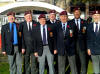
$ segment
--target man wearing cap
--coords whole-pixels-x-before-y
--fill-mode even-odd
[[[15,21],[15,13],[13,12],[8,12],[7,17],[8,15],[8,23],[2,26],[1,32],[2,40],[2,54],[6,55],[7,53],[8,57],[8,60],[10,68],[10,74],[22,74],[22,60],[21,55],[20,51],[21,53],[20,45],[19,40],[20,42],[19,37],[19,23],[18,25]]]
[[[89,24],[87,31],[87,48],[88,50],[87,49],[88,55],[91,55],[92,60],[93,64],[94,74],[100,74],[100,11],[94,11],[93,14],[92,19],[93,17],[93,22]]]
[[[76,55],[77,53],[76,58],[78,70],[78,73],[81,74],[79,73],[84,74],[88,73],[87,72],[86,65],[86,48],[87,50],[86,45],[86,30],[87,22],[85,20],[81,19],[80,14],[81,16],[81,13],[80,8],[75,8],[74,11],[74,19],[71,20],[71,21],[73,24],[74,26],[75,24],[76,30],[75,34],[76,32],[75,38],[76,36],[75,40],[76,38]],[[79,62],[79,60],[80,60],[80,61]],[[79,65],[79,63],[80,63],[80,64]],[[81,66],[81,67],[80,68],[80,66]]]
[[[32,20],[32,14],[30,10],[29,11],[25,11],[24,17],[25,19],[25,21],[21,23],[20,24],[21,28],[20,26],[21,30],[22,36],[22,54],[25,54],[25,74],[37,74],[38,73],[37,68],[37,61],[35,56],[34,55],[34,48],[35,50],[34,42],[34,38],[33,38],[35,26],[37,25],[35,21]],[[30,62],[31,60],[31,64]]]
[[[39,24],[36,30],[37,30],[36,33],[36,34],[34,38],[35,38],[36,48],[35,56],[38,57],[39,65],[39,74],[44,74],[45,66],[45,60],[47,59],[48,64],[49,68],[49,74],[55,74],[54,71],[54,67],[53,60],[54,62],[53,58],[53,54],[54,54],[58,53],[56,51],[56,46],[55,48],[56,45],[55,32],[52,30],[55,29],[50,26],[52,25],[46,24],[46,18],[44,14],[42,14],[38,17],[39,21]]]
[[[77,74],[76,62],[75,57],[75,31],[73,30],[75,30],[73,26],[74,25],[70,23],[72,22],[68,21],[68,16],[66,11],[62,11],[60,14],[60,20],[61,22],[57,25],[58,27],[57,42],[58,56],[58,69],[59,73],[57,74],[65,74],[65,65],[67,56],[68,56],[68,60],[70,65],[71,70],[71,74]]]

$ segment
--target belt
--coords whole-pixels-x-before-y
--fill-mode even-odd
[[[44,44],[46,45],[42,45],[44,46],[48,46],[48,44]]]
[[[14,44],[13,46],[18,46],[18,44]]]

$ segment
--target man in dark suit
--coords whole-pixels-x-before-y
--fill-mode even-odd
[[[75,36],[74,38],[75,34],[75,30],[73,26],[75,25],[71,24],[72,23],[68,21],[68,16],[66,11],[62,11],[60,14],[60,18],[61,22],[57,25],[58,27],[57,31],[58,29],[57,33],[58,31],[57,36],[57,42],[58,56],[58,69],[59,73],[57,74],[65,74],[65,64],[67,56],[68,56],[68,59],[72,73],[71,71],[72,74],[77,74],[77,70],[75,56]]]
[[[5,56],[7,53],[8,57],[8,61],[10,65],[10,74],[22,74],[22,60],[21,55],[20,51],[21,53],[19,38],[19,24],[15,23],[15,13],[13,12],[8,12],[7,17],[8,15],[8,22],[10,22],[2,26],[1,32],[2,40],[2,52]]]
[[[53,60],[54,62],[53,58],[53,54],[56,54],[57,52],[56,48],[56,44],[55,33],[53,29],[54,29],[53,26],[52,26],[48,24],[46,24],[46,18],[44,14],[41,14],[38,19],[39,19],[39,24],[35,32],[36,33],[34,39],[35,37],[35,46],[36,44],[35,56],[38,57],[39,65],[39,74],[44,74],[45,67],[44,69],[45,65],[45,60],[46,58],[48,63],[49,69],[49,74],[56,74],[54,73],[54,69]]]
[[[88,48],[87,52],[88,50],[88,55],[91,55],[92,60],[93,64],[94,74],[100,74],[100,11],[94,11],[93,14],[93,22],[89,24],[87,31],[87,50]]]
[[[56,19],[56,11],[54,10],[50,10],[48,14],[49,14],[49,17],[46,23],[52,25],[50,26],[54,26],[54,29],[56,33],[54,34],[57,34],[57,23],[61,22],[60,21]],[[58,55],[56,55],[58,54],[54,55],[54,59],[55,65],[54,64],[55,70],[55,74],[58,74],[58,64],[57,59],[58,61]],[[46,67],[47,67],[47,66],[46,65]]]
[[[37,25],[35,21],[32,20],[32,15],[31,11],[25,11],[24,18],[25,16],[25,21],[21,23],[20,22],[22,37],[22,54],[25,54],[25,73],[27,74],[31,74],[29,73],[34,74],[32,73],[37,74],[38,73],[37,68],[37,61],[35,56],[34,55],[34,38],[31,36],[34,35],[34,26],[36,26]],[[30,62],[31,59],[31,64]]]
[[[81,12],[79,8],[76,8],[74,9],[74,19],[71,20],[72,23],[73,23],[73,25],[75,25],[76,26],[76,32],[75,33],[77,34],[75,36],[77,37],[75,39],[76,39],[76,47],[77,49],[76,49],[76,54],[78,55],[76,57],[77,57],[77,60],[76,61],[77,61],[78,73],[80,74],[81,73],[81,74],[86,74],[87,73],[87,69],[86,69],[86,26],[87,26],[87,22],[85,20],[81,19],[80,15],[81,15]],[[80,62],[81,66],[79,65],[79,62]],[[80,59],[80,61],[79,60]],[[81,68],[80,68],[81,67]]]

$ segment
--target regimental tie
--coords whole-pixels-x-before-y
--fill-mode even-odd
[[[29,32],[32,32],[30,22],[29,23]]]
[[[43,45],[46,45],[46,37],[45,26],[43,26]]]
[[[77,28],[79,31],[79,26],[78,19],[77,20]]]
[[[98,30],[98,23],[96,23],[96,25],[95,32],[97,36]]]
[[[63,24],[63,32],[65,36],[65,24]]]

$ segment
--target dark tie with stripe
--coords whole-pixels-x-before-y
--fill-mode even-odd
[[[98,30],[98,23],[96,23],[96,25],[95,32],[97,36]]]
[[[63,32],[65,36],[65,24],[63,24]]]
[[[29,32],[33,31],[31,30],[31,26],[29,22]]]
[[[45,26],[43,26],[43,45],[46,45],[46,35]]]
[[[77,28],[79,31],[79,26],[78,19],[77,20]]]

